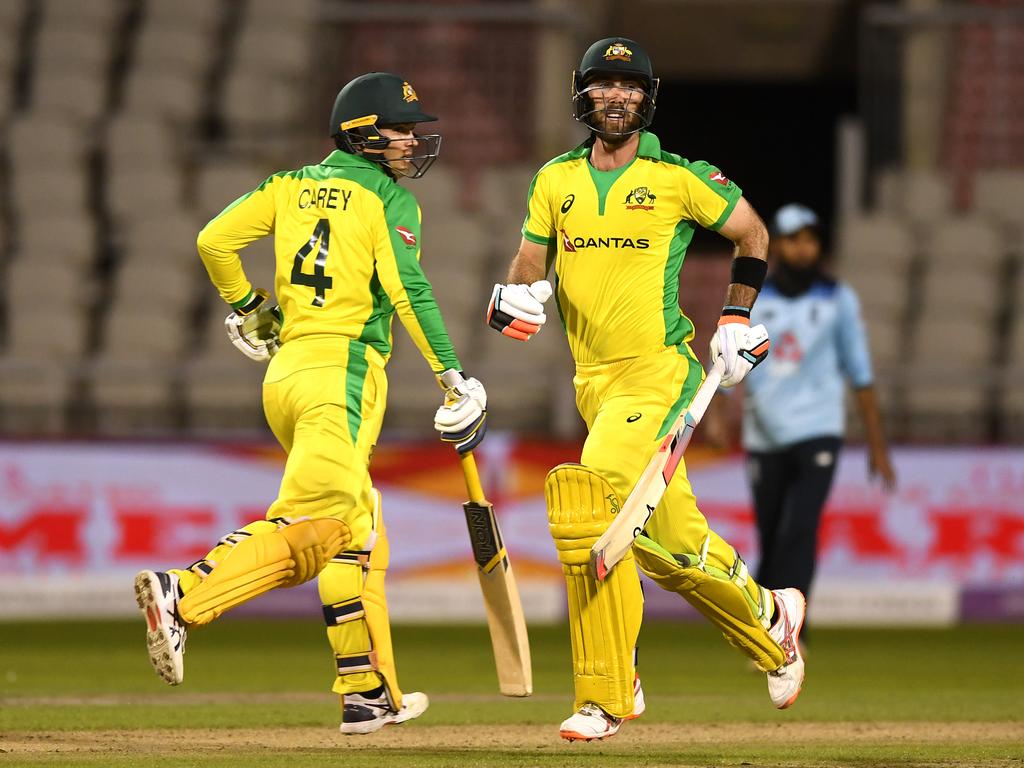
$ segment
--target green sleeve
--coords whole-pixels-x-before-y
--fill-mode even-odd
[[[412,194],[401,188],[395,186],[396,193],[384,201],[384,216],[377,235],[376,266],[381,284],[404,326],[433,371],[438,374],[449,368],[463,370],[451,343],[441,312],[433,295],[432,288],[420,265],[420,210]]]

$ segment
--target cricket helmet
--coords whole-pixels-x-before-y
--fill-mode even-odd
[[[378,128],[437,121],[437,117],[425,113],[421,110],[417,94],[408,81],[398,75],[382,72],[372,72],[357,77],[345,85],[337,95],[331,114],[330,133],[342,151],[362,156],[366,159],[384,164],[385,170],[392,172],[381,153],[392,141],[379,133]],[[417,154],[408,159],[415,172],[403,175],[419,179],[436,160],[440,150],[441,138],[440,134],[416,135],[418,143]]]
[[[634,113],[639,118],[638,126],[617,135],[628,135],[648,127],[653,119],[659,79],[654,76],[650,58],[644,49],[636,41],[621,37],[610,37],[598,41],[591,45],[583,56],[579,68],[572,73],[572,97],[575,119],[595,131],[602,130],[595,124],[595,116],[604,110],[596,110],[589,94],[592,89],[590,83],[599,76],[611,76],[635,78],[640,81],[644,98]]]

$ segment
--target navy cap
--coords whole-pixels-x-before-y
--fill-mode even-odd
[[[821,225],[819,218],[815,212],[806,206],[792,202],[780,208],[774,215],[771,222],[770,231],[771,235],[784,237],[792,235],[805,228],[817,228]]]

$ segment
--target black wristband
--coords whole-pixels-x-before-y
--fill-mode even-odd
[[[739,256],[733,259],[731,270],[731,283],[745,285],[760,291],[767,273],[767,262],[759,258],[746,256]]]

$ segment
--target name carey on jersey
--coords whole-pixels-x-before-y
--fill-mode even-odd
[[[564,228],[560,230],[564,251],[569,252],[575,252],[588,248],[622,248],[647,249],[651,246],[648,238],[637,238],[610,236],[605,237],[581,236],[571,237]]]
[[[352,194],[352,190],[345,190],[334,187],[321,186],[314,188],[303,188],[298,195],[297,204],[299,209],[305,209],[311,207],[346,210]]]

